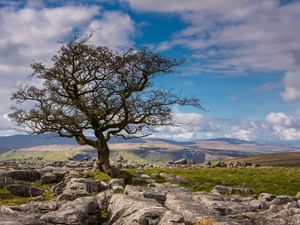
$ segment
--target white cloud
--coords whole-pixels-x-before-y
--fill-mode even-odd
[[[84,31],[91,27],[99,25],[102,29],[96,32],[94,39],[97,44],[107,45],[112,48],[121,48],[132,44],[131,38],[135,30],[135,24],[128,15],[115,11],[103,11],[100,6],[69,5],[53,8],[48,8],[44,7],[41,1],[30,1],[22,8],[18,5],[3,2],[7,7],[0,8],[0,98],[1,105],[0,108],[0,116],[8,113],[11,105],[10,98],[11,93],[15,91],[16,86],[21,83],[31,83],[36,81],[28,78],[32,71],[29,65],[35,60],[50,65],[52,56],[57,53],[60,46],[60,42],[71,38],[75,30]],[[0,125],[1,135],[3,135],[7,129],[7,133],[11,133],[12,129],[6,125],[11,123],[2,117]]]
[[[265,118],[265,120],[268,124],[276,126],[283,126],[287,127],[291,126],[295,124],[297,124],[297,122],[293,117],[289,116],[284,113],[280,112],[270,112]]]
[[[175,13],[179,15],[184,22],[188,23],[187,27],[174,35],[171,39],[162,43],[157,47],[161,50],[165,50],[174,46],[180,45],[194,51],[194,62],[193,70],[198,69],[198,73],[238,74],[237,75],[245,74],[250,70],[269,72],[287,71],[282,83],[285,90],[280,94],[285,101],[293,101],[300,100],[300,73],[294,70],[300,71],[300,56],[299,52],[300,46],[300,32],[299,28],[300,24],[300,1],[294,1],[281,6],[280,1],[268,0],[242,0],[238,1],[234,0],[203,0],[205,1],[191,0],[184,1],[178,0],[168,0],[164,1],[154,0],[123,0],[136,10],[157,12],[162,13]]]
[[[116,11],[110,12],[104,12],[103,16],[101,20],[95,20],[90,23],[89,29],[97,29],[97,31],[93,37],[92,36],[92,41],[99,44],[112,48],[117,49],[127,48],[133,45],[131,38],[135,31],[135,25],[133,20],[126,14]]]
[[[299,140],[300,138],[300,121],[293,117],[284,113],[280,112],[273,112],[268,114],[265,118],[265,122],[269,125],[274,134],[281,139],[286,140]]]
[[[286,73],[283,79],[284,91],[282,92],[281,93],[282,98],[287,101],[293,101],[299,99],[300,99],[300,69],[296,71],[291,71]]]
[[[242,119],[224,119],[206,116],[196,113],[189,113],[175,112],[175,120],[180,124],[188,124],[184,126],[172,127],[165,127],[158,129],[159,133],[156,133],[152,136],[162,138],[178,140],[180,141],[185,140],[184,141],[224,137],[231,138],[236,138],[244,140],[264,141],[285,140],[300,140],[300,120],[290,115],[280,112],[272,112],[266,115],[264,119],[259,121]]]

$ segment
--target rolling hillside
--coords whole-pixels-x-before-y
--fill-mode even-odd
[[[138,139],[133,139],[125,141],[119,138],[113,138],[109,144],[111,151],[111,157],[115,157],[121,155],[128,159],[140,162],[162,163],[183,158],[191,159],[197,162],[203,162],[209,160],[213,160],[248,157],[268,153],[288,151],[300,151],[300,147],[298,146],[267,144],[261,144],[237,139],[225,138],[214,139],[190,142],[180,142],[156,138]],[[42,157],[46,159],[65,159],[72,156],[76,159],[80,159],[83,157],[96,157],[96,150],[88,146],[78,146],[73,139],[61,138],[49,134],[36,136],[21,135],[6,137],[0,137],[0,146],[2,146],[2,154],[0,154],[0,159],[18,159]]]
[[[276,153],[264,154],[248,157],[241,158],[233,160],[231,160],[229,161],[252,162],[262,165],[267,166],[300,166],[300,152],[279,152],[281,153]]]

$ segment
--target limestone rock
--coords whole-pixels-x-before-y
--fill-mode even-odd
[[[108,186],[112,187],[115,186],[120,186],[125,187],[125,179],[123,178],[114,178],[110,180],[108,184]]]
[[[104,182],[99,180],[95,180],[80,178],[71,178],[67,183],[65,188],[63,192],[59,197],[59,200],[69,200],[67,201],[73,200],[77,198],[89,195],[89,193],[99,192],[106,189],[108,185]]]
[[[166,211],[168,212],[164,213],[159,223],[157,224],[160,225],[185,225],[184,221],[183,216],[177,213],[171,212],[173,211]]]
[[[166,191],[162,191],[158,189],[159,190],[152,188],[148,188],[137,186],[127,185],[125,188],[124,194],[128,195],[129,196],[140,198],[147,198],[154,199],[159,203],[162,205],[165,203],[166,199]]]
[[[39,171],[35,170],[10,170],[12,171],[7,171],[3,173],[2,172],[2,176],[10,177],[11,178],[15,180],[28,181],[32,181],[39,180],[41,177],[41,173]]]
[[[108,210],[111,216],[107,224],[116,225],[145,225],[154,224],[152,225],[158,224],[165,212],[168,210],[162,206],[153,199],[142,199],[124,195],[118,194],[114,194],[111,199]]]
[[[7,190],[11,193],[17,196],[27,197],[38,196],[42,195],[44,191],[43,189],[20,184],[12,184],[7,186]]]
[[[110,189],[108,190],[106,190],[100,193],[96,196],[97,202],[100,210],[104,210],[107,211],[109,203],[111,198],[114,193],[114,191]]]
[[[84,198],[79,198],[73,201],[63,204],[58,210],[51,212],[45,214],[40,217],[40,220],[46,222],[50,224],[55,224],[78,225],[100,225],[100,220],[99,209],[97,201],[95,197],[82,197]]]
[[[62,181],[58,183],[51,188],[52,192],[56,195],[58,195],[62,194],[66,185],[65,182]]]
[[[236,194],[241,195],[247,195],[252,194],[252,193],[251,189],[247,188],[238,188],[223,186],[219,185],[215,187],[212,191],[212,193],[218,193],[222,195],[232,195]]]
[[[57,173],[48,173],[42,176],[41,179],[41,183],[44,184],[58,183],[59,182],[63,179],[65,174],[64,173],[60,173],[56,172]]]

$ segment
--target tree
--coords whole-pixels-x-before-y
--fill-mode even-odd
[[[194,98],[181,97],[169,91],[163,90],[158,90],[153,87],[153,78],[165,74],[173,73],[173,68],[179,65],[178,61],[170,59],[144,49],[138,50],[131,48],[124,52],[116,52],[105,47],[92,45],[88,41],[90,36],[86,37],[76,37],[71,41],[62,45],[57,55],[52,57],[53,65],[48,69],[44,64],[35,62],[31,65],[33,69],[33,76],[43,81],[41,87],[33,85],[18,88],[11,98],[19,105],[25,102],[33,102],[31,110],[25,110],[21,107],[13,107],[13,111],[9,116],[18,126],[22,126],[30,134],[40,134],[50,132],[56,132],[60,137],[75,138],[79,145],[89,145],[97,149],[99,166],[101,170],[113,177],[123,176],[118,170],[110,165],[109,158],[109,148],[107,143],[112,136],[122,136],[123,138],[144,137],[153,133],[155,127],[176,124],[170,107],[175,104],[186,106],[190,105],[201,109],[202,107],[198,99]],[[89,137],[91,130],[95,138]]]

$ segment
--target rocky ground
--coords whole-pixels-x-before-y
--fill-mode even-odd
[[[25,225],[52,225],[56,224],[65,225],[161,225],[189,225],[193,224],[200,225],[294,225],[300,224],[300,193],[296,196],[279,196],[263,193],[257,198],[253,197],[250,188],[237,188],[221,186],[217,186],[210,192],[192,192],[169,182],[161,184],[155,182],[156,177],[151,177],[141,172],[136,173],[131,184],[126,184],[124,179],[101,180],[82,177],[82,173],[96,169],[95,161],[56,161],[30,160],[18,161],[0,161],[0,188],[5,188],[11,193],[17,196],[32,197],[32,202],[15,206],[4,205],[0,206],[0,224]],[[140,165],[126,162],[123,158],[114,164],[119,167],[133,168],[140,167],[153,167],[153,165]],[[51,184],[51,198],[45,198],[43,184]],[[191,163],[170,163],[179,166],[196,166]],[[172,181],[167,174],[156,174],[160,176]],[[31,184],[38,181],[42,185],[38,187]]]

